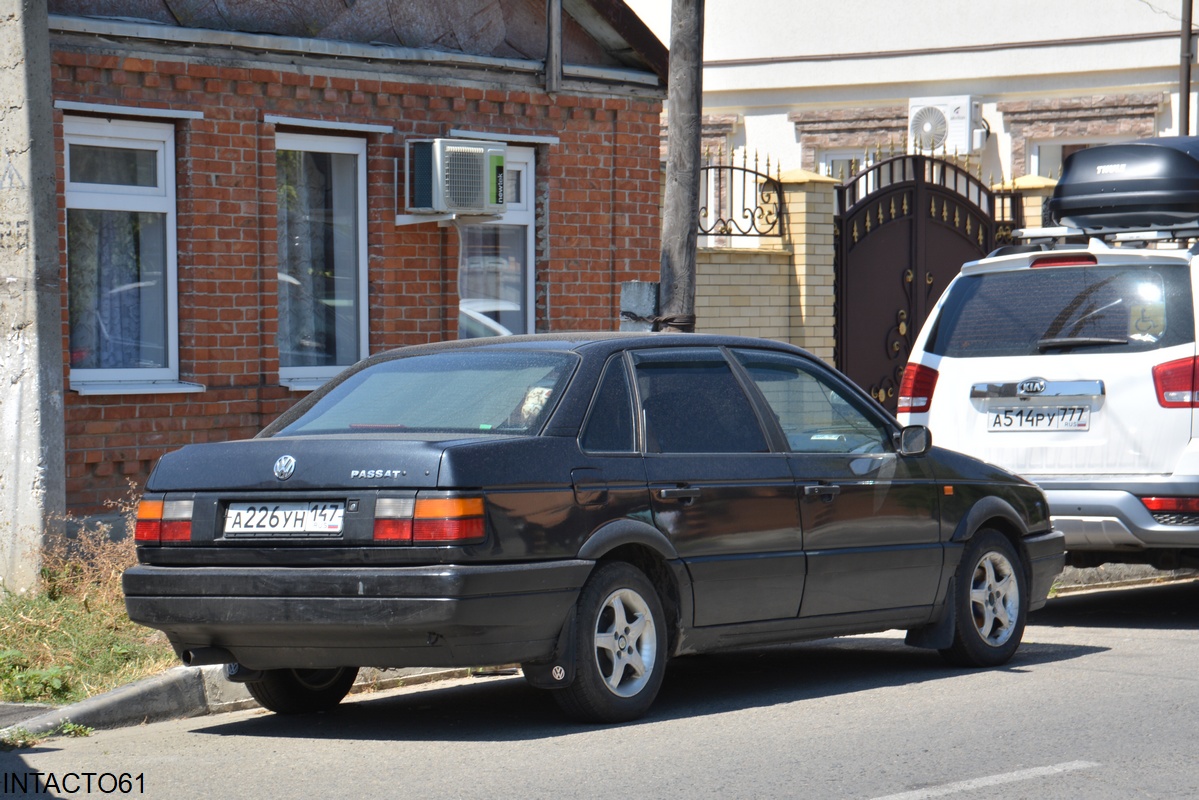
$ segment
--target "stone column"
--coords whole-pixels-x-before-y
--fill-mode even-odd
[[[0,586],[18,593],[34,587],[40,564],[40,544],[47,531],[61,526],[65,501],[62,332],[59,272],[50,53],[46,0],[0,0]]]

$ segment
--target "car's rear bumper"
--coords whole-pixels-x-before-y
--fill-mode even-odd
[[[125,572],[123,582],[130,619],[165,632],[178,653],[208,647],[224,648],[246,668],[361,666],[471,666],[522,662],[549,657],[565,620],[594,562],[573,560],[518,565],[361,568],[229,567],[166,567],[138,565]]]
[[[1199,497],[1199,479],[1188,477],[1148,481],[1098,479],[1085,482],[1030,477],[1046,492],[1054,525],[1066,534],[1066,550],[1116,552],[1163,548],[1199,549],[1199,523],[1199,517],[1193,519],[1179,518],[1170,522],[1158,521],[1141,501],[1140,497]]]

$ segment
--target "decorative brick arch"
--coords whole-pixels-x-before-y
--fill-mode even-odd
[[[1113,95],[998,102],[997,107],[1011,136],[1011,175],[1017,177],[1027,174],[1029,152],[1033,142],[1064,138],[1091,138],[1096,139],[1141,138],[1155,135],[1157,116],[1169,97],[1162,93]]]
[[[890,146],[897,151],[902,150],[906,141],[908,108],[904,106],[888,106],[814,110],[792,112],[787,117],[795,126],[797,139],[801,145],[801,167],[813,172],[817,169],[816,154],[819,150],[859,148],[866,151],[881,147],[885,154]]]

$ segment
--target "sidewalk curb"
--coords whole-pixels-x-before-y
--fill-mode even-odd
[[[243,685],[230,682],[224,678],[224,665],[199,667],[175,667],[162,673],[67,706],[48,710],[0,730],[0,741],[17,736],[50,736],[66,722],[97,729],[111,729],[167,720],[207,715],[258,707]],[[368,692],[469,676],[470,669],[399,669],[385,670],[363,668],[351,693]]]

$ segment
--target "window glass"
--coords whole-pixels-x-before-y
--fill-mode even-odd
[[[459,297],[458,337],[463,339],[533,332],[534,231],[535,207],[529,200],[534,172],[534,152],[532,148],[508,147],[505,174],[506,211],[496,222],[460,224]]]
[[[663,453],[738,453],[767,452],[768,446],[752,407],[724,358],[718,351],[697,348],[635,353],[637,387],[644,417],[647,451]]]
[[[66,188],[67,279],[69,354],[72,384],[177,380],[176,254],[173,149],[174,127],[159,123],[113,122],[69,117],[64,120],[67,183]]]
[[[840,390],[816,374],[800,360],[787,355],[760,351],[737,350],[735,354],[767,401],[783,429],[792,451],[806,453],[868,453],[886,451],[887,431],[859,408]]]
[[[278,198],[277,208],[279,325],[278,343],[281,374],[287,377],[290,368],[325,368],[323,372],[291,373],[330,376],[338,369],[356,362],[362,355],[361,295],[363,242],[360,221],[363,141],[280,135],[276,159]],[[335,152],[339,148],[358,152]]]
[[[100,184],[121,186],[154,187],[158,185],[158,153],[154,150],[119,147],[72,144],[69,149],[70,174],[69,181],[74,183]]]
[[[381,362],[359,371],[332,387],[298,418],[289,422],[276,435],[303,435],[359,433],[418,433],[526,434],[539,432],[560,396],[578,360],[572,355],[561,353],[516,352],[492,353],[472,352],[414,356]]]
[[[930,353],[956,357],[1031,356],[1067,352],[1083,348],[1089,353],[1145,351],[1195,341],[1189,275],[1185,266],[1140,267],[1100,266],[1092,267],[1052,267],[968,276],[956,281],[927,343]]]
[[[607,365],[580,439],[583,450],[602,452],[629,452],[635,449],[631,397],[627,374],[622,357],[615,357]]]
[[[124,369],[163,368],[169,366],[166,278],[166,214],[88,209],[71,209],[67,211],[70,339],[71,368],[88,369]]]

